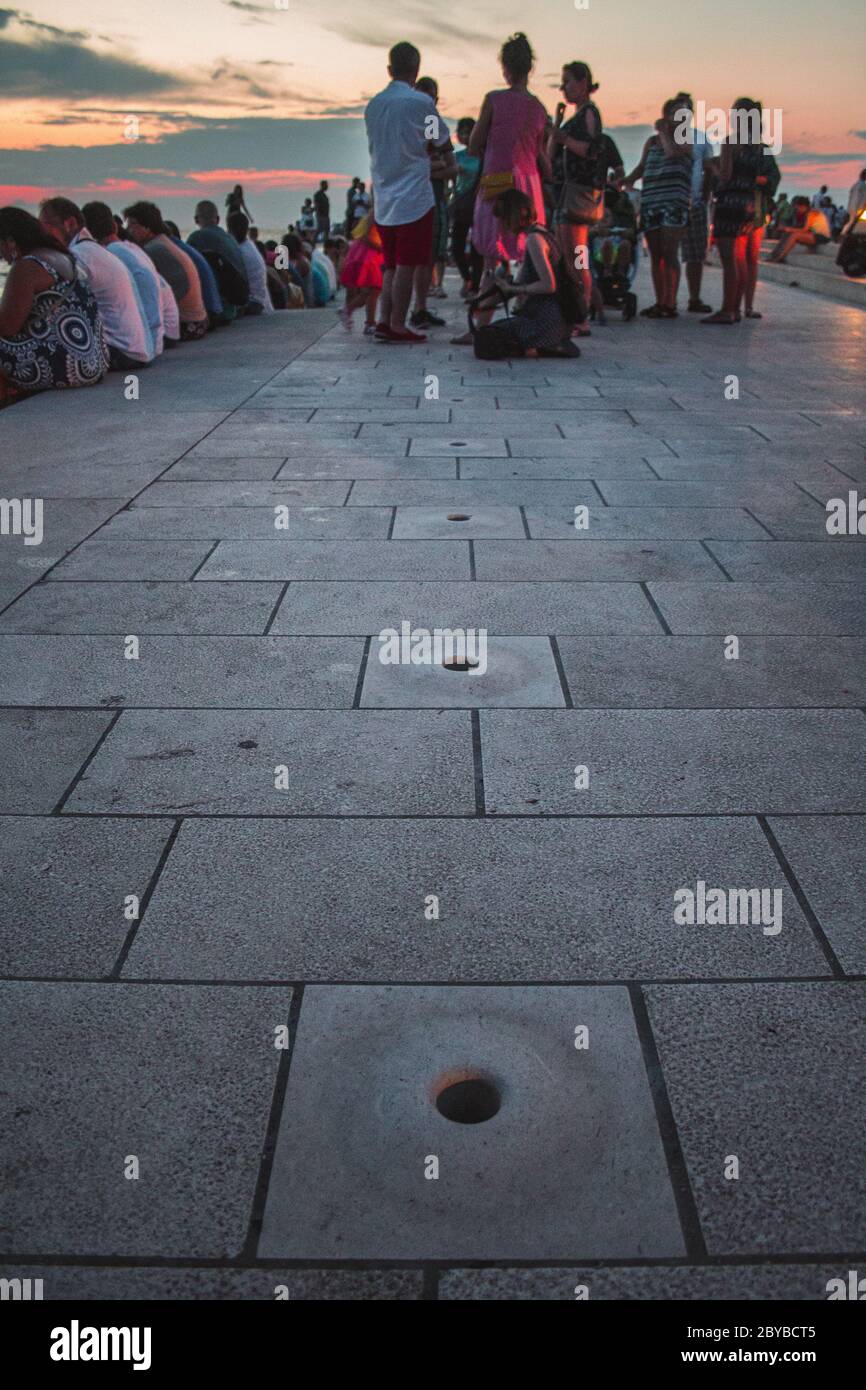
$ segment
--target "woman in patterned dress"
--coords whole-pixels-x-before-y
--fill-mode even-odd
[[[78,263],[38,220],[22,209],[7,207],[0,209],[0,256],[11,265],[0,307],[0,375],[14,394],[93,385],[101,380],[108,368],[108,351],[97,303]]]
[[[653,318],[677,318],[676,300],[680,276],[679,244],[689,219],[692,170],[692,147],[688,142],[678,143],[674,136],[681,99],[675,98],[665,103],[661,119],[656,122],[656,134],[646,142],[639,164],[624,181],[628,187],[641,178],[641,226],[650,251],[652,276],[656,297],[655,304],[641,311],[642,316]]]

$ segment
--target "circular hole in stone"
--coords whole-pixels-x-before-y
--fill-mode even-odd
[[[451,522],[460,522],[467,521],[471,518],[468,514],[448,514],[446,519]]]
[[[442,1079],[435,1092],[435,1105],[440,1114],[450,1121],[461,1124],[480,1124],[494,1117],[501,1107],[501,1096],[497,1085],[485,1075],[463,1072],[450,1074]]]
[[[477,667],[480,662],[467,659],[451,658],[442,662],[443,668],[450,671],[461,673],[465,673]]]

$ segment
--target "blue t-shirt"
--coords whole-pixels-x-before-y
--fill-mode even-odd
[[[327,274],[322,266],[312,261],[312,307],[324,307],[330,299],[330,286]]]

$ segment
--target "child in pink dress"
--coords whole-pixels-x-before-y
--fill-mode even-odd
[[[368,213],[354,230],[352,243],[345,258],[340,276],[340,282],[346,289],[346,299],[344,307],[339,312],[339,317],[346,328],[351,329],[354,310],[366,305],[365,335],[370,336],[375,332],[376,308],[383,281],[383,267],[384,259],[380,237],[371,213]]]

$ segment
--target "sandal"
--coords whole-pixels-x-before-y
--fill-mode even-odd
[[[701,324],[709,324],[714,325],[718,324],[725,325],[733,325],[737,321],[734,315],[725,311],[719,310],[713,314],[700,320]]]
[[[451,338],[449,342],[453,345],[462,345],[460,346],[472,345],[473,341],[473,336],[468,331],[462,335]]]
[[[640,311],[640,316],[657,319],[664,316],[664,312],[661,306],[657,303]]]
[[[745,317],[748,319],[760,319],[763,317],[761,313],[753,310],[754,309],[750,309],[745,311]]]
[[[662,306],[661,316],[667,319],[674,319],[678,317],[678,312],[676,308],[666,306]]]

